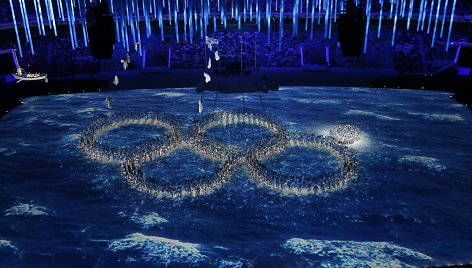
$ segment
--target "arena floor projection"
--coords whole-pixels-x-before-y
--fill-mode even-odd
[[[81,266],[109,267],[142,265],[239,267],[332,266],[420,266],[472,262],[472,210],[470,169],[472,165],[471,112],[455,102],[444,92],[350,88],[288,87],[268,94],[197,94],[194,89],[155,89],[24,98],[24,104],[0,119],[0,257],[2,264],[26,266],[75,264]],[[198,99],[203,98],[203,113],[198,113]],[[106,97],[112,97],[107,108]]]

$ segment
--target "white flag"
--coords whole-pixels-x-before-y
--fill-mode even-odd
[[[216,52],[215,50],[215,61],[218,61],[220,58],[218,53],[218,49]]]
[[[216,44],[220,43],[219,42],[217,39],[208,37],[209,36],[205,36],[205,43],[208,44],[212,44],[210,45]]]
[[[112,104],[111,97],[106,97],[105,102],[107,106],[108,109],[111,109],[112,108]]]
[[[210,50],[211,52],[212,48],[212,45],[216,45],[214,44],[218,45],[219,41],[217,39],[208,37],[209,36],[205,36],[205,42]]]
[[[123,69],[126,70],[127,70],[128,64],[128,62],[127,61],[122,59],[121,62],[123,65]]]
[[[211,79],[210,75],[205,72],[204,71],[205,83],[209,83],[211,80]]]
[[[119,80],[117,76],[115,75],[113,82],[113,83],[116,87],[119,83]]]
[[[211,67],[211,60],[209,57],[208,62],[207,68],[210,69]]]
[[[199,107],[198,108],[198,112],[201,113],[203,112],[203,101],[200,99],[198,102]]]

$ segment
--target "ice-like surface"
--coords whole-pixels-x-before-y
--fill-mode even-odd
[[[446,114],[426,113],[415,113],[411,112],[410,115],[420,116],[428,120],[448,121],[464,121],[464,119],[461,115],[457,114]]]
[[[155,89],[32,97],[0,119],[0,266],[11,267],[140,267],[180,266],[221,267],[337,267],[370,265],[387,266],[431,266],[471,262],[472,234],[471,216],[472,118],[470,110],[458,104],[443,92],[363,88],[285,87],[281,90],[266,94],[250,93],[236,94],[197,93],[194,89]],[[302,196],[275,194],[253,182],[244,167],[237,168],[229,181],[209,195],[170,199],[159,199],[131,188],[123,178],[121,164],[98,162],[85,155],[79,147],[80,135],[95,119],[111,115],[150,112],[171,114],[178,120],[185,135],[193,121],[217,111],[230,111],[247,108],[276,117],[289,131],[327,136],[334,125],[352,123],[359,127],[361,138],[348,147],[355,151],[358,164],[358,177],[340,190],[329,194]],[[213,178],[225,162],[204,156],[189,147],[183,147],[163,157],[142,163],[139,168],[147,180],[190,184],[201,179]],[[269,170],[284,177],[310,178],[337,171],[343,163],[328,150],[292,145],[274,157],[259,161]],[[129,128],[119,128],[99,138],[100,145],[109,148],[133,148],[138,144],[155,139],[162,141],[168,133],[156,128],[133,125]],[[269,133],[266,127],[245,126],[240,123],[210,128],[205,135],[225,145],[238,146],[244,156],[244,148]],[[105,97],[112,97],[112,109],[106,108]],[[204,112],[198,114],[198,101],[202,97]]]
[[[287,176],[297,174],[297,177],[314,178],[318,177],[322,175],[326,175],[327,171],[335,171],[339,169],[341,165],[339,159],[331,155],[325,150],[314,148],[307,148],[296,146],[287,149],[280,154],[274,156],[263,162],[271,170],[278,170],[280,175]]]
[[[4,211],[4,216],[34,216],[49,215],[50,212],[44,207],[31,204],[22,203],[14,206]]]
[[[439,160],[435,158],[426,156],[406,155],[399,158],[399,161],[403,163],[409,163],[415,165],[419,164],[426,167],[426,168],[437,171],[441,171],[447,169],[447,167],[441,164]]]
[[[158,214],[154,212],[152,212],[152,213],[141,216],[137,216],[137,215],[131,217],[132,221],[133,221],[141,225],[145,228],[149,228],[154,226],[158,226],[163,223],[167,223],[169,221]]]
[[[169,265],[173,263],[193,264],[206,261],[207,257],[201,253],[199,249],[200,245],[198,244],[182,242],[181,241],[162,237],[146,235],[141,233],[132,233],[124,238],[113,240],[109,243],[108,248],[112,251],[125,251],[132,250],[140,252],[140,257],[144,260],[154,262],[165,265]]]
[[[316,99],[298,98],[292,98],[292,100],[300,103],[309,104],[341,104],[341,102],[340,100],[328,99]]]
[[[11,241],[0,239],[0,250],[11,250],[15,252],[19,249],[11,243]]]
[[[185,93],[177,92],[161,92],[153,94],[153,96],[160,96],[164,97],[171,98],[181,97],[186,95]]]
[[[100,111],[104,111],[106,110],[102,108],[92,107],[88,107],[86,108],[80,109],[75,112],[80,113],[91,113]]]
[[[218,267],[223,268],[240,268],[244,267],[244,262],[241,260],[222,260]]]
[[[432,261],[432,257],[419,252],[387,242],[363,242],[339,240],[322,240],[310,239],[292,238],[287,241],[281,246],[297,255],[302,255],[310,261],[310,265],[322,267],[414,267],[420,265],[425,265]]]
[[[388,121],[395,120],[400,120],[400,119],[393,117],[375,113],[370,111],[356,110],[350,110],[345,113],[348,115],[356,115],[373,117],[382,120],[390,120]]]

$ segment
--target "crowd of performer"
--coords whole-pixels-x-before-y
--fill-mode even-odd
[[[274,190],[288,194],[302,195],[311,194],[318,194],[324,192],[331,192],[343,187],[351,180],[356,178],[358,169],[355,155],[353,151],[347,147],[340,145],[334,138],[308,134],[292,133],[288,136],[286,136],[279,140],[271,140],[271,146],[265,147],[265,151],[253,150],[249,155],[246,167],[250,177],[254,179],[262,185]],[[341,168],[333,172],[325,174],[321,176],[305,177],[294,175],[278,174],[263,164],[262,160],[281,152],[290,146],[307,147],[312,147],[321,148],[328,151],[333,155],[340,159],[341,164]]]
[[[361,139],[361,134],[360,130],[357,125],[353,124],[338,124],[330,130],[329,135],[329,136],[333,138],[338,142],[345,145],[350,144],[351,144]]]
[[[124,114],[101,118],[93,122],[89,128],[83,132],[80,138],[80,146],[88,156],[96,160],[121,164],[123,175],[132,188],[160,197],[171,198],[185,196],[195,196],[212,192],[231,180],[233,174],[238,167],[243,166],[249,177],[261,185],[276,191],[294,195],[314,194],[335,190],[346,185],[348,181],[357,177],[357,164],[354,152],[334,137],[326,137],[300,133],[289,133],[280,121],[268,115],[245,109],[228,112],[219,112],[205,115],[190,125],[187,134],[183,134],[179,121],[173,115],[149,113],[145,114]],[[145,177],[140,168],[140,164],[171,154],[176,148],[188,147],[205,156],[222,162],[221,166],[214,176],[198,177],[183,181],[179,180],[166,181]],[[264,160],[283,151],[290,146],[313,147],[324,149],[340,159],[341,168],[331,173],[319,177],[307,178],[299,176],[278,174],[264,165]],[[165,137],[140,143],[133,148],[123,149],[106,148],[96,140],[106,132],[124,126],[133,124],[162,126],[168,130]],[[222,143],[205,135],[206,130],[219,125],[236,124],[240,123],[253,124],[265,127],[271,131],[271,136],[261,138],[246,148],[241,148]]]
[[[120,114],[107,117],[103,117],[96,120],[81,134],[80,141],[80,146],[89,157],[104,162],[111,162],[120,163],[124,161],[131,160],[139,162],[149,161],[169,153],[184,140],[179,121],[176,117],[167,114],[147,113],[145,114]],[[133,148],[122,149],[120,148],[108,148],[97,142],[97,138],[109,131],[123,126],[132,125],[151,125],[163,127],[167,129],[167,135],[163,138],[146,141],[140,143]]]

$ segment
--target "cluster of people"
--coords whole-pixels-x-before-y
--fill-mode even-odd
[[[191,196],[195,196],[209,194],[222,186],[231,179],[232,176],[239,164],[234,158],[229,158],[222,165],[214,177],[198,177],[184,182],[175,180],[176,181],[163,181],[146,178],[135,163],[131,161],[127,161],[122,164],[122,174],[132,188],[145,193],[153,195],[159,198],[175,198]]]
[[[443,66],[453,61],[456,50],[453,46],[447,54],[445,50],[445,37],[441,38],[436,37],[436,46],[431,47],[431,35],[421,32],[411,31],[398,31],[396,35],[395,46],[391,47],[391,27],[384,25],[380,38],[376,36],[377,32],[375,26],[369,35],[367,54],[363,54],[359,57],[343,57],[341,51],[337,46],[337,39],[334,32],[331,39],[324,38],[322,29],[315,28],[314,38],[310,39],[310,31],[300,31],[294,38],[290,30],[284,31],[279,50],[278,31],[271,32],[269,45],[267,32],[242,32],[243,69],[250,69],[262,66],[301,66],[301,46],[303,51],[304,64],[325,64],[325,46],[329,46],[331,66],[377,67],[394,68],[400,71],[409,72],[423,72],[422,48],[425,50],[425,58],[427,66],[433,71],[439,66]],[[121,61],[128,51],[120,44],[115,44],[115,52],[110,63],[101,66],[99,62],[93,59],[89,47],[85,47],[82,36],[78,35],[79,48],[72,50],[68,28],[61,24],[58,28],[58,37],[54,36],[49,28],[47,36],[40,36],[36,30],[32,31],[35,52],[34,56],[30,51],[29,44],[24,41],[23,46],[23,58],[19,58],[20,64],[29,70],[38,71],[54,75],[68,75],[78,73],[84,73],[119,70],[124,68]],[[162,42],[157,34],[142,40],[142,45],[146,52],[146,67],[159,66],[168,66],[169,48],[171,57],[170,62],[171,68],[202,68],[206,66],[205,53],[205,41],[197,37],[192,44],[185,42],[175,43],[173,34],[169,33]],[[239,71],[241,59],[241,32],[227,30],[209,34],[220,41],[219,52],[222,62],[214,66],[213,70],[229,71],[233,69]],[[0,48],[11,48],[17,46],[14,29],[1,30],[7,38],[0,40]],[[471,42],[467,37],[471,33],[464,27],[457,23],[454,28],[451,39],[456,43],[460,40]],[[134,63],[141,61],[137,53],[132,55]],[[423,48],[420,47],[419,34],[424,40]]]
[[[205,115],[189,126],[187,136],[182,133],[179,121],[171,115],[151,113],[144,114],[122,114],[98,119],[80,136],[80,146],[89,157],[104,162],[121,163],[123,176],[132,188],[158,197],[171,198],[186,196],[193,196],[210,193],[230,180],[235,170],[241,165],[245,166],[247,173],[257,182],[275,191],[297,195],[314,194],[327,191],[332,191],[344,186],[349,181],[357,177],[357,163],[354,152],[333,137],[326,137],[300,133],[289,133],[280,121],[266,114],[247,109],[242,109],[229,112],[225,111]],[[308,178],[293,176],[282,176],[266,168],[261,161],[279,153],[290,146],[315,147],[324,148],[341,159],[342,168],[331,175],[320,178]],[[172,181],[153,180],[145,176],[139,168],[142,163],[167,155],[179,147],[189,147],[208,157],[222,161],[222,165],[214,176],[193,178],[184,182],[178,180]],[[131,150],[106,148],[97,142],[97,138],[106,132],[123,126],[137,124],[157,125],[166,128],[170,134],[164,139],[153,140],[141,143]],[[241,123],[258,125],[269,129],[273,134],[268,137],[263,137],[247,148],[241,148],[223,144],[206,136],[204,132],[215,126]],[[346,129],[355,131],[355,125]]]
[[[419,39],[418,39],[421,33],[411,32],[398,32],[396,40],[396,44],[394,48],[394,63],[397,69],[404,72],[414,72],[423,71],[423,68],[421,54],[421,49]]]
[[[243,68],[252,68],[256,66],[300,66],[300,44],[307,41],[306,35],[293,37],[289,31],[284,32],[281,45],[279,50],[278,32],[273,32],[270,37],[264,32],[252,32],[222,31],[221,32],[209,33],[208,35],[219,40],[220,44],[218,48],[222,58],[225,69],[232,68],[232,63],[235,69],[239,69],[242,61]],[[205,41],[196,39],[192,44],[188,43],[180,43],[176,44],[164,42],[160,48],[164,50],[172,47],[171,65],[174,67],[200,67],[205,66]],[[267,42],[270,38],[270,44]],[[164,54],[162,52],[157,54]]]
[[[87,155],[93,159],[104,162],[122,163],[128,161],[139,163],[152,160],[158,157],[168,154],[181,144],[184,139],[178,119],[171,115],[154,113],[147,113],[145,114],[121,114],[100,118],[96,120],[81,134],[79,142],[80,146]],[[134,125],[151,125],[160,126],[166,128],[170,134],[166,135],[165,139],[158,139],[142,142],[131,149],[120,149],[108,148],[97,142],[97,138],[109,131],[127,125]]]
[[[334,191],[345,186],[351,180],[356,178],[358,169],[355,155],[352,150],[337,143],[334,139],[321,136],[297,133],[292,133],[285,141],[280,141],[272,146],[267,147],[266,158],[280,152],[289,146],[316,147],[327,149],[340,158],[342,165],[341,169],[335,172],[324,176],[313,178],[306,178],[298,176],[293,176],[281,175],[267,168],[264,164],[260,162],[261,158],[259,158],[260,152],[249,150],[248,158],[246,169],[251,178],[260,184],[273,190],[287,194],[303,195]]]
[[[11,21],[12,16],[11,15],[11,9],[8,1],[1,1],[0,4],[0,24],[4,24],[12,22]]]
[[[233,146],[224,145],[215,140],[206,138],[205,133],[207,129],[220,125],[225,126],[223,125],[242,123],[252,124],[262,126],[267,128],[276,135],[285,131],[282,123],[268,115],[251,110],[245,109],[240,109],[230,112],[221,112],[205,115],[199,120],[195,122],[190,126],[188,131],[189,135],[188,142],[198,151],[213,158],[220,159],[226,159],[232,156],[242,153],[243,149]]]
[[[333,138],[339,143],[344,145],[351,144],[361,139],[361,134],[360,130],[357,125],[348,123],[346,124],[338,124],[333,127],[329,132],[329,136]]]

